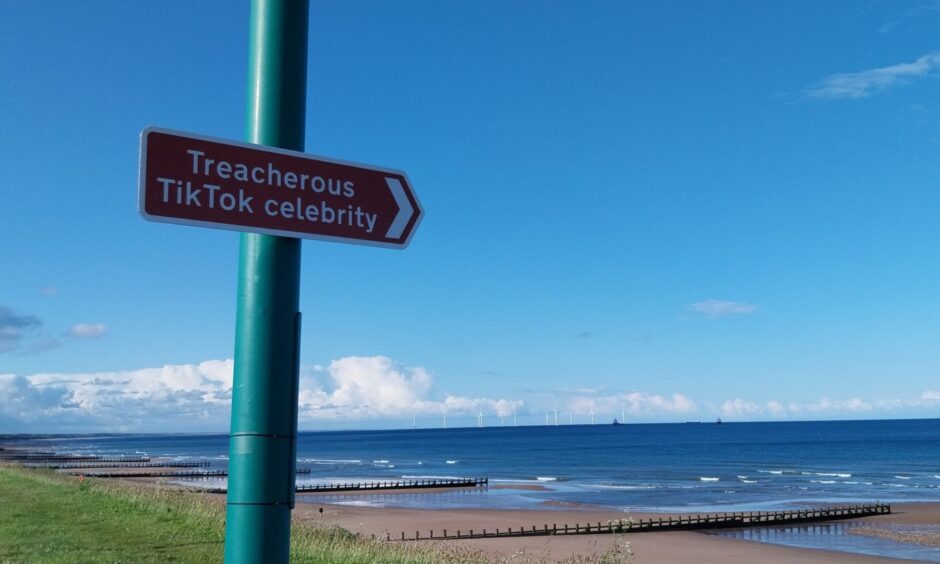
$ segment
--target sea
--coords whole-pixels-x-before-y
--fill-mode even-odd
[[[664,512],[677,513],[791,509],[815,505],[940,501],[940,419],[790,422],[556,425],[300,432],[297,441],[298,468],[311,468],[310,475],[298,475],[298,483],[332,483],[410,479],[487,477],[491,486],[540,486],[536,487],[493,487],[414,494],[298,495],[298,501],[381,507],[515,509],[567,509],[578,507],[625,512]],[[112,455],[163,457],[183,461],[208,461],[214,470],[227,467],[228,439],[227,434],[100,434],[34,439],[31,445],[67,452]],[[920,554],[877,542],[875,549],[858,548],[862,537],[816,528],[790,528],[790,534],[755,536],[752,540],[807,546],[835,535],[863,553],[924,558]],[[210,487],[225,485],[224,479],[199,482]]]
[[[347,482],[403,479],[487,477],[491,485],[537,485],[537,490],[493,488],[456,494],[349,496],[351,500],[376,506],[531,509],[581,505],[601,509],[668,512],[733,511],[795,508],[809,504],[836,503],[940,501],[940,419],[801,422],[556,425],[459,428],[299,432],[297,444],[298,468],[311,468],[311,474],[299,477],[299,483]],[[161,457],[184,461],[208,461],[215,470],[227,467],[228,439],[227,434],[99,434],[44,439],[42,445],[66,452]]]

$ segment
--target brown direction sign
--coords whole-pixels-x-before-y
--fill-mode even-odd
[[[399,248],[406,247],[424,212],[405,174],[395,170],[334,160],[278,148],[217,139],[152,127],[141,133],[139,193],[139,211],[147,220],[296,237]]]

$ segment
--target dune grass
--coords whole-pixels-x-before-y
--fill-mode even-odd
[[[222,560],[224,544],[224,504],[200,494],[165,488],[138,487],[91,479],[81,481],[54,472],[0,466],[0,562],[42,562],[47,563],[106,562],[218,562]],[[486,562],[487,558],[481,553],[437,545],[391,544],[360,538],[338,527],[326,528],[296,521],[292,528],[291,557],[292,562],[357,563],[367,562],[392,563]]]

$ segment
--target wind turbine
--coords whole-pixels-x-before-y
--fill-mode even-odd
[[[558,414],[557,409],[554,409],[554,425],[557,426],[558,424]]]
[[[484,416],[482,408],[481,409],[478,416],[478,425],[479,427],[483,427],[483,418]]]
[[[573,424],[573,415],[571,411],[569,411],[569,425]]]
[[[592,407],[590,411],[591,421],[591,425],[594,425],[595,423],[595,411],[593,407]]]
[[[517,424],[516,413],[516,409],[514,406],[513,411],[513,424],[514,428]]]

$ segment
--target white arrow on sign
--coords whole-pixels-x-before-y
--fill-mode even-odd
[[[399,239],[403,232],[414,212],[413,208],[400,181],[396,178],[386,177],[386,181],[399,208],[398,213],[388,230],[386,234],[386,238]]]

